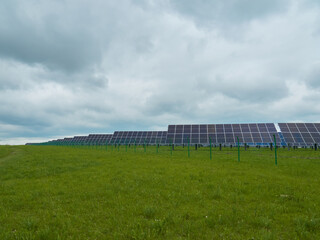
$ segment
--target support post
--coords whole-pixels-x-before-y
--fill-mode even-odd
[[[238,162],[240,162],[240,149],[239,138],[237,137],[238,153]]]
[[[210,160],[212,160],[212,142],[211,137],[209,137],[210,145]]]
[[[190,138],[188,136],[188,156],[190,159]]]
[[[276,139],[275,134],[273,134],[274,138],[274,142],[275,154],[275,164],[277,167],[277,150]]]
[[[156,153],[160,152],[159,151],[158,149],[159,147],[158,140],[156,140]]]

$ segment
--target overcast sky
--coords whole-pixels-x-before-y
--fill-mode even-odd
[[[92,133],[112,133],[116,130],[166,130],[168,124],[191,123],[219,123],[290,122],[295,121],[320,122],[320,0],[314,0],[147,0],[117,0],[57,0],[53,1],[35,0],[0,0],[0,144],[21,144]]]

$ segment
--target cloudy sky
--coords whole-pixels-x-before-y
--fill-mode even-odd
[[[106,0],[0,0],[0,144],[21,144],[92,133],[112,133],[116,130],[166,130],[168,124],[193,123],[290,122],[295,121],[320,122],[320,1],[316,0],[157,0],[116,1]]]

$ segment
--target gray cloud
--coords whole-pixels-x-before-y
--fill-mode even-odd
[[[50,3],[43,1],[32,1],[28,2],[18,1],[3,1],[1,9],[0,38],[0,56],[13,58],[13,59],[31,64],[36,63],[42,64],[52,69],[60,69],[66,71],[77,71],[95,64],[99,64],[101,56],[101,44],[107,44],[108,39],[103,35],[99,35],[100,22],[99,19],[101,12],[96,15],[89,10],[98,10],[88,3],[76,5],[76,1],[57,1]],[[103,19],[104,23],[108,23],[108,19]],[[109,28],[112,29],[112,23]]]
[[[270,1],[201,1],[197,2],[174,0],[159,1],[143,0],[135,2],[124,0],[115,2],[99,0],[85,1],[68,0],[64,1],[0,1],[0,133],[1,143],[41,139],[120,130],[166,129],[169,123],[269,122],[286,121],[318,121],[320,109],[316,107],[320,96],[319,83],[319,27],[320,5],[315,1],[274,0]]]

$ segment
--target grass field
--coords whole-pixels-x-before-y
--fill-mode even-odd
[[[288,150],[278,149],[278,166],[274,165],[274,153],[268,149],[251,148],[247,151],[241,150],[241,161],[238,162],[236,149],[225,148],[221,151],[214,149],[211,161],[208,148],[202,148],[197,151],[193,148],[188,159],[187,148],[176,148],[172,155],[168,147],[161,147],[158,154],[155,147],[148,147],[147,152],[141,147],[134,152],[133,146],[126,150],[124,145],[118,149],[95,149],[51,146],[0,146],[0,239],[41,239],[45,240],[56,239],[320,239],[320,152],[309,149]]]

